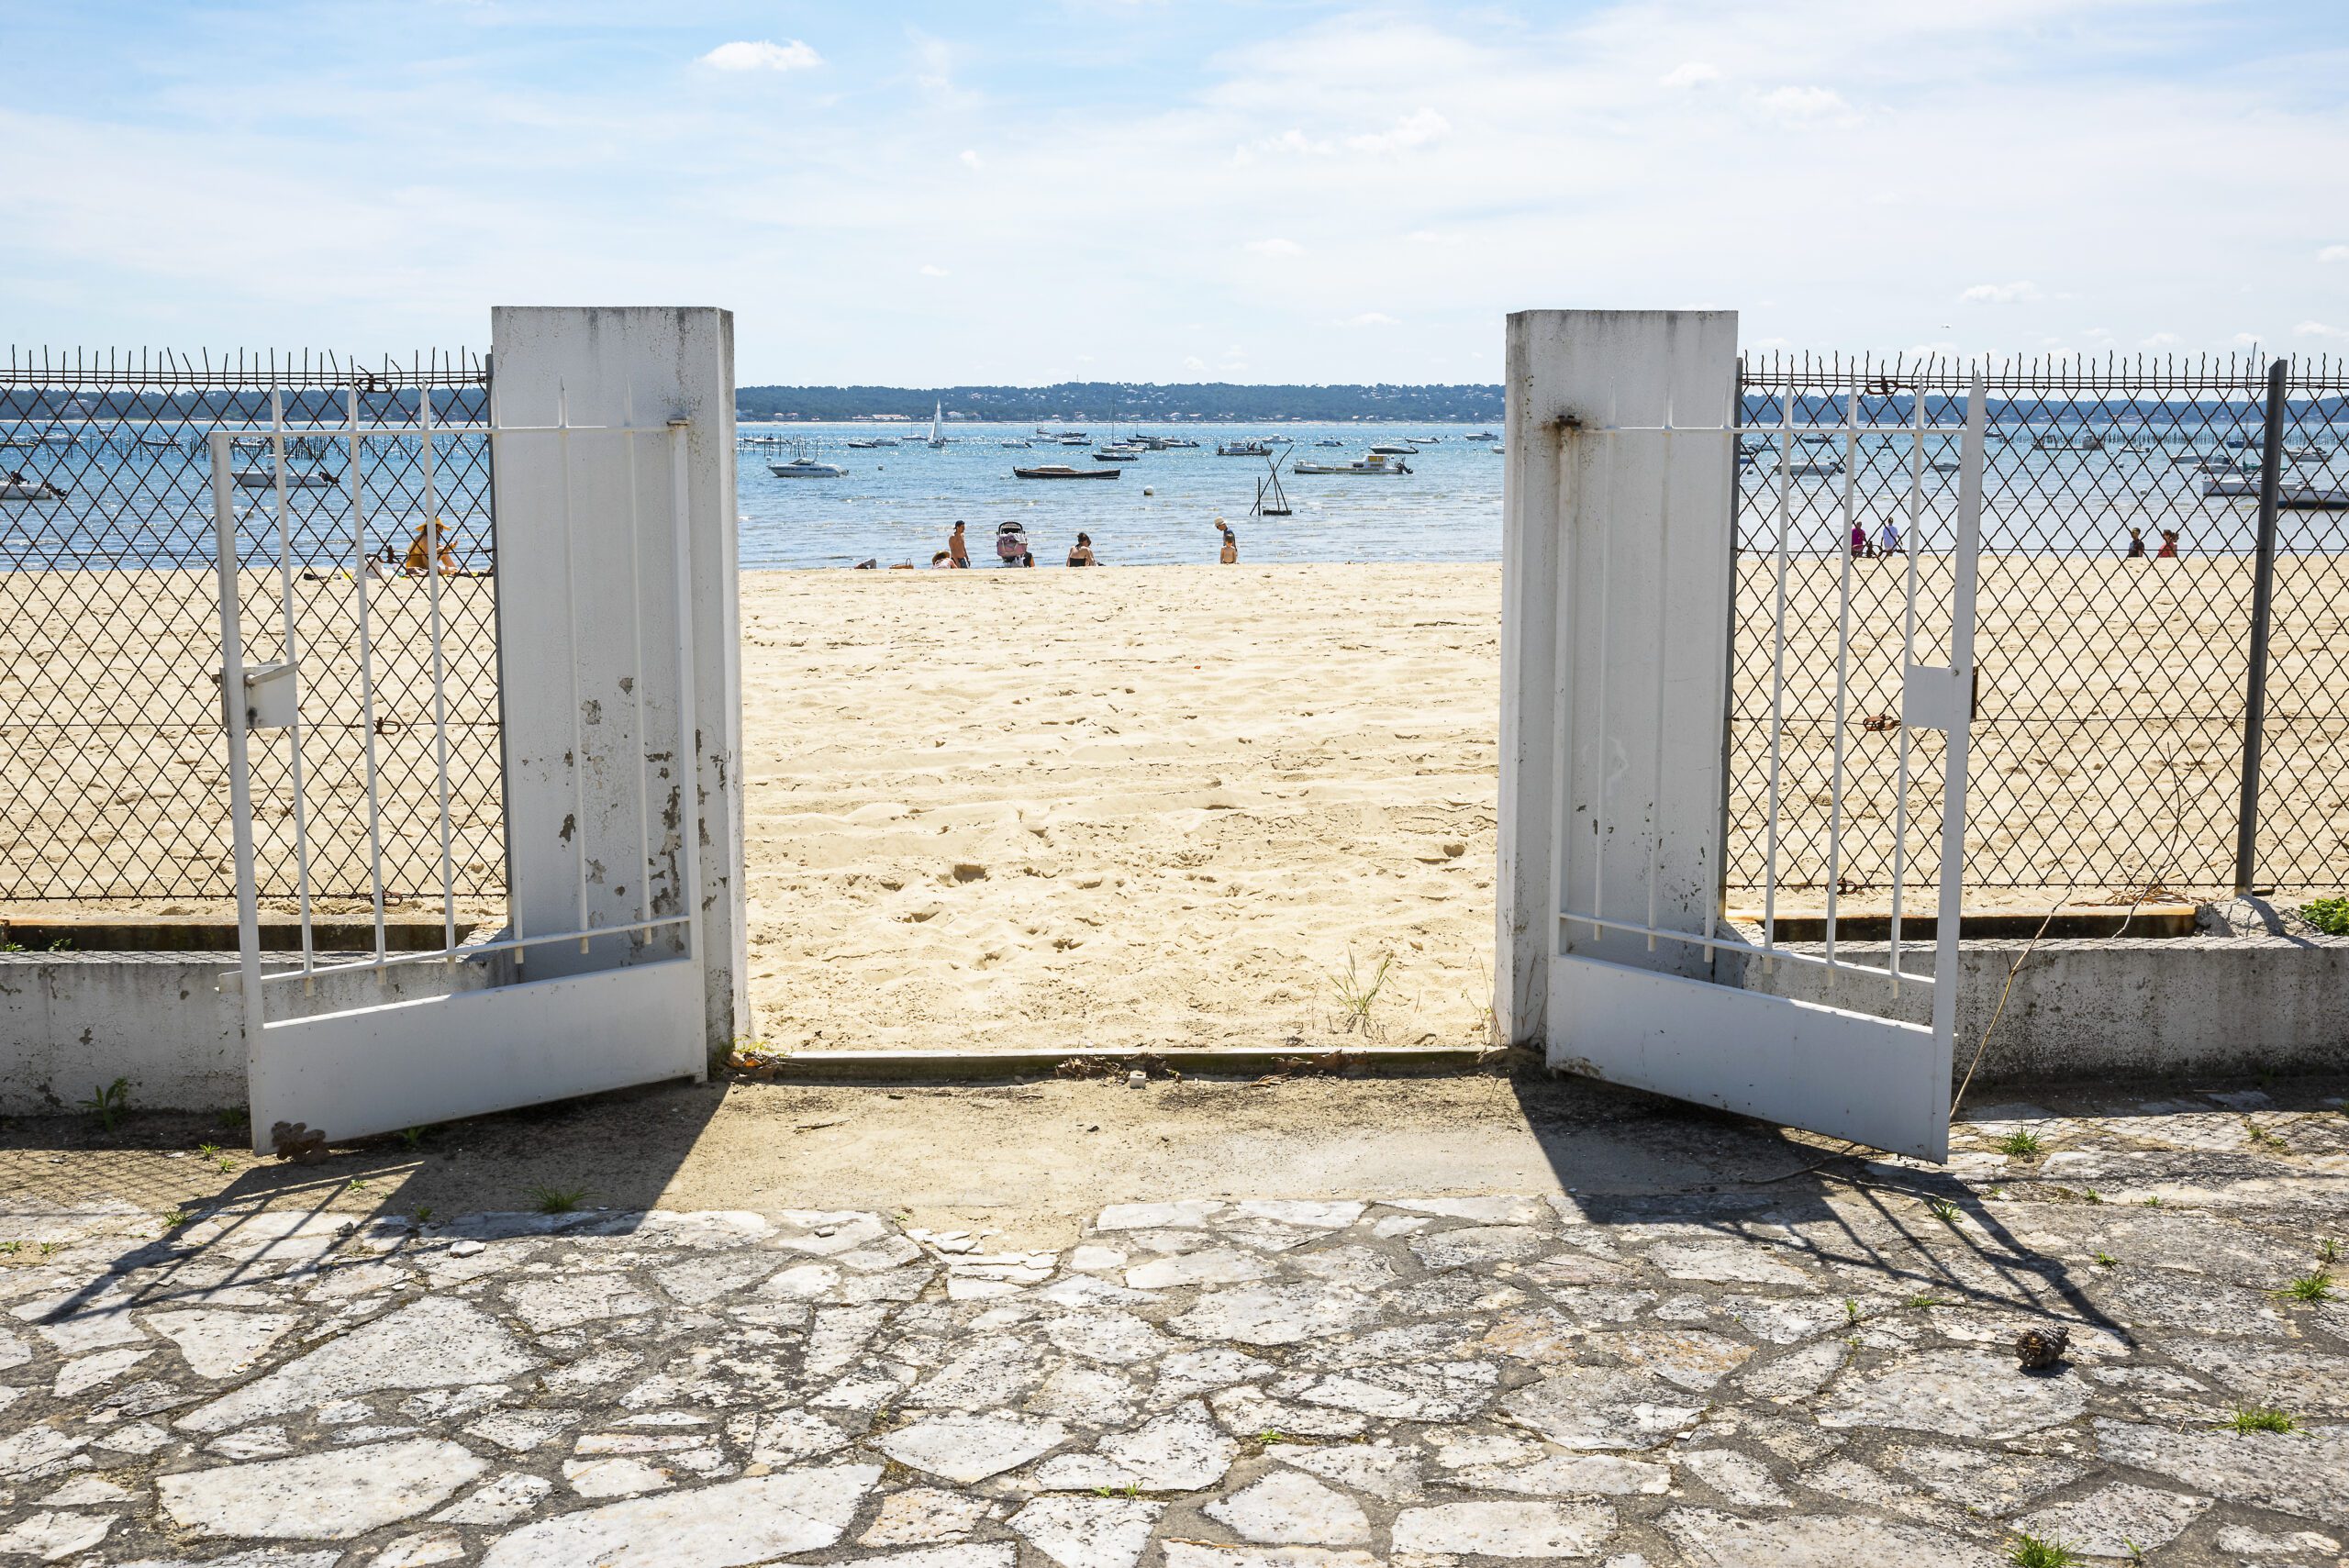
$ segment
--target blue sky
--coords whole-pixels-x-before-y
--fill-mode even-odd
[[[2085,351],[2349,349],[2349,5],[2143,0],[1701,0],[1480,6],[1104,0],[971,5],[618,5],[499,0],[293,5],[0,3],[8,222],[0,225],[6,337],[48,345],[324,346],[373,352],[485,341],[491,303],[718,303],[737,312],[740,379],[750,382],[1495,381],[1506,311],[1552,306],[1737,307],[1749,346]]]

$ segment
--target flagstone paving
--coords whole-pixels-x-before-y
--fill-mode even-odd
[[[1107,1208],[1049,1251],[861,1212],[489,1214],[437,1225],[273,1210],[209,1216],[171,1232],[117,1205],[43,1213],[0,1268],[0,1561],[292,1568],[861,1562],[885,1568],[1326,1568],[1585,1561],[1615,1568],[1996,1565],[2024,1533],[2110,1560],[2274,1565],[2341,1562],[2349,1529],[2349,1304],[2285,1291],[2349,1238],[2349,1159],[2307,1120],[2291,1158],[2223,1136],[2244,1117],[2199,1102],[2168,1108],[2172,1142],[2034,1117],[2050,1154],[2021,1162],[1991,1152],[2001,1118],[1969,1125],[1949,1171],[1864,1161],[1704,1190],[1233,1200],[1182,1194]],[[2010,1349],[2024,1328],[2061,1324],[2071,1342],[2059,1366],[2027,1373]],[[2249,1407],[2284,1411],[2293,1430],[2236,1430]]]

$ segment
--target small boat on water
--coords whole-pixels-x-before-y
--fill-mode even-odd
[[[1009,449],[1030,449],[1032,445],[1031,441],[1022,439],[1009,439],[999,441],[999,447]]]
[[[1090,444],[1088,438],[1081,433],[1063,435],[1056,438],[1057,443],[1065,446],[1084,447]]]
[[[1267,457],[1272,455],[1269,445],[1262,439],[1224,440],[1217,445],[1216,455],[1221,457]]]
[[[283,476],[286,489],[326,489],[337,487],[342,482],[339,476],[322,472],[295,473],[289,471]],[[233,482],[240,488],[258,490],[275,489],[278,477],[273,469],[232,470]]]
[[[1026,468],[1014,468],[1014,477],[1025,480],[1117,480],[1123,471],[1116,467],[1085,470],[1063,464],[1050,464]]]
[[[1405,443],[1386,443],[1371,446],[1368,450],[1371,454],[1384,456],[1399,456],[1417,455],[1419,450],[1416,445]]]
[[[770,471],[778,478],[830,478],[846,477],[848,471],[844,466],[818,461],[807,447],[801,443],[797,448],[793,458],[785,462],[769,462]]]
[[[11,477],[0,480],[0,502],[46,502],[64,499],[69,493],[63,488],[45,480],[31,480]]]
[[[2278,487],[2277,503],[2280,508],[2293,510],[2349,510],[2349,489],[2299,484],[2283,484]],[[2206,482],[2203,492],[2205,497],[2259,500],[2260,484],[2256,476],[2239,479],[2212,479]]]
[[[1159,443],[1162,447],[1171,450],[1197,450],[1201,444],[1196,439],[1178,438],[1158,438]]]
[[[942,400],[934,405],[933,419],[927,445],[932,449],[942,449],[947,443],[941,433],[941,426],[942,418]]]
[[[895,437],[850,439],[843,445],[852,450],[895,449],[899,443]]]
[[[1091,455],[1097,462],[1122,463],[1139,462],[1144,454],[1141,450],[1128,446],[1111,446],[1095,450]]]
[[[1299,462],[1294,465],[1293,472],[1301,474],[1353,475],[1408,475],[1413,472],[1406,462],[1375,451],[1372,455],[1350,463],[1335,464]]]
[[[1797,479],[1830,477],[1843,473],[1843,464],[1839,459],[1831,459],[1821,462],[1799,462],[1785,466],[1783,471],[1788,477]]]
[[[1494,444],[1489,449],[1492,453],[1497,454],[1504,454],[1506,450],[1504,445],[1500,444]]]
[[[1499,440],[1500,437],[1494,432],[1488,431],[1473,432],[1463,439],[1475,442],[1488,442]]]
[[[2092,433],[2076,432],[2070,435],[2059,434],[2045,434],[2035,437],[2032,442],[2033,449],[2043,450],[2101,450],[2105,444],[2104,437]]]
[[[1334,449],[1342,449],[1346,444],[1342,439],[1335,438],[1327,438],[1317,440],[1314,444],[1317,448]]]

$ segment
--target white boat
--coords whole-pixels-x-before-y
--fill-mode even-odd
[[[64,499],[67,494],[63,488],[46,481],[10,477],[0,480],[0,501],[14,502],[44,502]]]
[[[1201,444],[1196,439],[1178,438],[1159,438],[1160,445],[1170,450],[1197,450]]]
[[[1342,449],[1346,444],[1342,439],[1335,438],[1327,438],[1317,440],[1313,443],[1317,448],[1332,449]]]
[[[1223,457],[1267,457],[1272,455],[1269,445],[1263,440],[1249,439],[1245,440],[1230,440],[1219,442],[1216,450],[1217,455]]]
[[[1368,450],[1372,455],[1391,456],[1400,456],[1416,455],[1419,449],[1415,445],[1408,443],[1384,443],[1370,447]]]
[[[1130,446],[1118,445],[1096,449],[1091,454],[1096,461],[1108,462],[1130,462],[1141,461],[1144,454],[1141,450]]]
[[[848,439],[844,444],[848,449],[860,450],[893,449],[899,444],[896,438],[860,438]]]
[[[770,472],[779,478],[830,478],[846,477],[848,471],[843,466],[819,461],[803,443],[789,462],[769,463]]]
[[[1391,459],[1386,455],[1374,452],[1371,456],[1347,464],[1328,464],[1299,462],[1294,465],[1293,472],[1301,474],[1358,475],[1407,475],[1414,472],[1398,458]]]
[[[283,478],[287,489],[326,489],[337,487],[341,482],[338,476],[320,472],[298,473],[288,471]],[[240,488],[258,490],[274,489],[277,484],[277,476],[273,469],[232,470],[233,482]]]
[[[2277,505],[2284,509],[2301,510],[2349,510],[2349,489],[2296,484],[2282,484],[2278,486]],[[2243,479],[2212,479],[2205,483],[2203,493],[2206,497],[2258,500],[2261,484],[2256,477]]]
[[[999,446],[1003,448],[1026,450],[1031,448],[1032,444],[1030,440],[1022,439],[1011,439],[999,441]]]
[[[1839,459],[1831,459],[1821,462],[1798,462],[1784,466],[1783,471],[1788,477],[1797,479],[1830,477],[1843,473],[1843,464]]]
[[[1489,449],[1492,453],[1497,454],[1501,454],[1505,453],[1505,447],[1501,444],[1494,444]]]
[[[942,418],[942,400],[934,406],[933,420],[927,444],[930,449],[941,449],[947,444],[942,435],[941,427]]]
[[[1496,441],[1501,439],[1495,433],[1487,431],[1469,433],[1464,439],[1475,442],[1489,442]]]

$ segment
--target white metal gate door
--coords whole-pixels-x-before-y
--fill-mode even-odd
[[[1766,887],[1757,939],[1721,922],[1716,899],[1698,930],[1658,923],[1659,835],[1609,824],[1611,765],[1585,797],[1595,819],[1559,834],[1558,909],[1547,1015],[1570,1062],[1599,1077],[1937,1162],[1947,1156],[1986,415],[1984,378],[1976,373],[1961,424],[1928,423],[1925,394],[1914,394],[1902,423],[1864,414],[1859,390],[1843,398],[1840,423],[1801,420],[1793,389],[1784,391],[1774,423],[1746,424],[1742,407],[1722,427],[1609,427],[1586,459],[1601,486],[1621,439],[1724,441],[1742,463],[1776,454]],[[1882,949],[1839,940],[1852,735],[1897,729],[1889,940]],[[1828,646],[1816,629],[1789,626],[1788,573],[1826,569],[1824,554],[1792,540],[1797,487],[1836,483],[1841,521],[1831,547],[1842,564],[1828,710],[1789,711],[1787,659],[1823,656]],[[1829,748],[1823,943],[1780,940],[1784,764],[1798,746],[1813,756]],[[1898,652],[1899,713],[1854,714],[1854,573],[1881,570],[1887,555],[1904,575],[1901,628],[1865,640]],[[1609,719],[1604,710],[1572,717],[1610,758],[1623,735],[1662,731],[1665,661],[1657,659],[1653,711]],[[1937,840],[1931,946],[1915,940],[1914,860]],[[1792,996],[1753,987],[1749,970],[1780,965],[1814,971],[1816,995]],[[1646,907],[1622,908],[1623,867],[1608,865],[1611,844],[1627,836],[1617,854],[1645,855]],[[1907,484],[1863,492],[1864,476],[1886,474],[1887,448],[1898,451]],[[1905,991],[1931,995],[1929,1022],[1890,1017]],[[1955,511],[1928,500],[1956,470]],[[1937,755],[1937,780],[1919,777],[1927,743]],[[1674,944],[1680,959],[1658,967],[1659,944]],[[1570,733],[1560,740],[1565,764],[1577,743]]]
[[[239,902],[239,966],[222,979],[241,991],[255,1150],[297,1125],[339,1140],[662,1079],[705,1076],[698,803],[688,759],[695,745],[686,422],[594,427],[435,423],[431,389],[419,387],[417,424],[365,422],[354,390],[339,423],[288,417],[283,395],[273,395],[270,424],[214,432],[210,450],[223,654],[221,676]],[[435,470],[454,445],[529,440],[623,442],[631,475],[640,458],[669,464],[671,506],[635,521],[647,548],[630,552],[637,624],[609,632],[633,639],[632,712],[597,724],[599,777],[636,772],[636,866],[591,862],[586,833],[571,836],[581,895],[574,927],[526,933],[507,908],[460,910],[449,742],[451,724],[501,711],[501,692],[451,688],[451,637],[488,633],[452,628],[461,595],[488,590],[494,569],[443,512]],[[674,648],[647,647],[645,561],[663,564],[674,603]],[[386,888],[386,849],[437,848],[437,885]],[[344,868],[364,857],[364,910],[321,897],[313,871],[323,861]],[[438,916],[439,941],[395,947],[386,905],[405,900]],[[607,877],[636,892],[634,921],[590,920],[584,889]],[[263,905],[276,924],[294,916],[298,951],[262,953]],[[523,667],[501,650],[498,682],[562,680],[562,671]],[[572,766],[584,773],[591,755],[573,705]],[[256,853],[258,822],[272,840],[267,866]],[[362,921],[372,943],[349,938]]]

